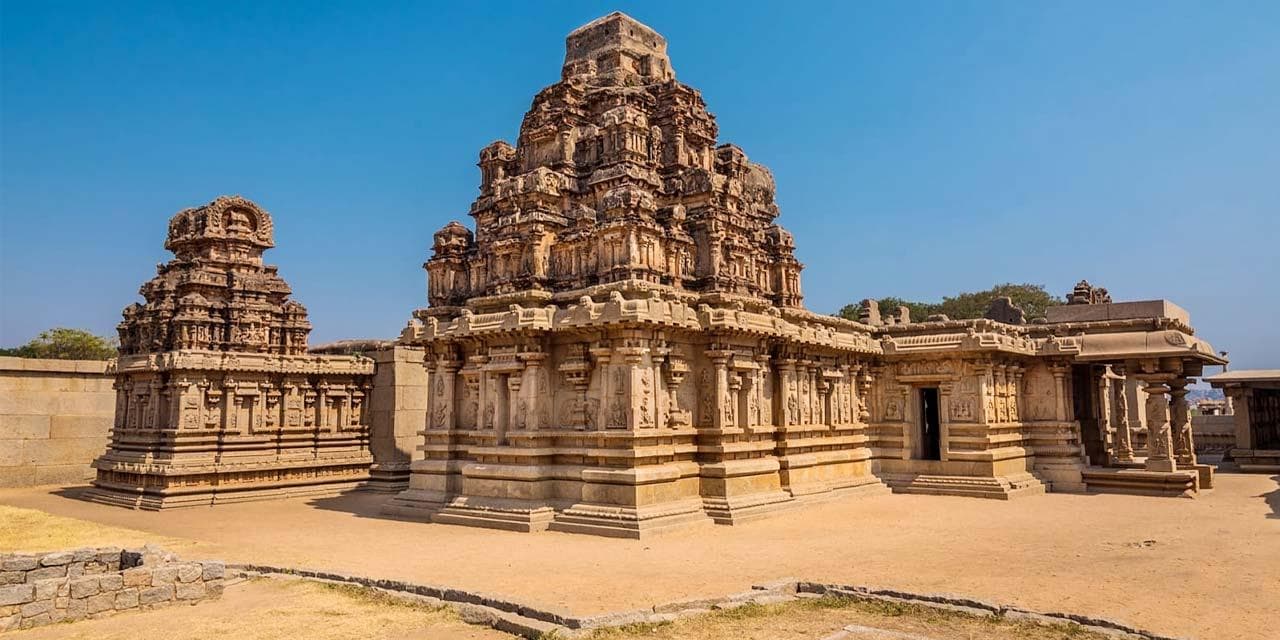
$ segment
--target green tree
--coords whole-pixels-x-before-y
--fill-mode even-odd
[[[55,328],[43,332],[31,341],[20,347],[0,350],[0,355],[14,356],[28,358],[98,360],[105,360],[113,358],[117,355],[117,340],[113,338],[101,337],[80,329]]]
[[[996,285],[987,290],[976,292],[966,292],[946,297],[940,302],[914,302],[895,297],[886,297],[877,301],[882,315],[893,313],[901,306],[909,307],[912,321],[924,321],[929,315],[944,314],[951,319],[973,319],[982,318],[995,298],[1005,296],[1011,298],[1013,304],[1023,309],[1028,319],[1043,317],[1048,307],[1064,303],[1048,293],[1043,285],[1006,283]],[[860,307],[859,302],[843,306],[836,315],[856,321]]]

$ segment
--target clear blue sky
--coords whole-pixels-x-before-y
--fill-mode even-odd
[[[828,313],[853,300],[890,295],[926,300],[1007,281],[1041,283],[1060,295],[1082,277],[1109,288],[1117,299],[1169,298],[1188,309],[1201,335],[1231,354],[1234,369],[1280,366],[1280,2],[958,2],[718,3],[542,2],[437,4],[425,2],[18,2],[3,2],[2,214],[0,346],[19,345],[50,326],[77,326],[108,334],[160,260],[166,221],[175,211],[233,192],[256,200],[276,217],[278,247],[267,254],[312,313],[314,343],[345,337],[392,337],[425,298],[424,262],[434,229],[465,214],[478,186],[478,149],[496,138],[512,140],[535,91],[557,80],[568,31],[618,8],[665,34],[678,78],[702,90],[723,134],[776,173],[783,224],[795,232],[808,307]]]

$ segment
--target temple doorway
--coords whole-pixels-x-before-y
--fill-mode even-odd
[[[938,389],[934,387],[920,389],[920,420],[919,435],[915,449],[916,459],[937,461],[941,459],[939,395]]]
[[[1093,365],[1073,365],[1072,370],[1072,408],[1076,419],[1080,425],[1082,442],[1090,465],[1104,465],[1108,463],[1107,445],[1104,435],[1104,428],[1098,395],[1099,372]]]
[[[1248,408],[1253,438],[1253,450],[1280,450],[1280,389],[1255,389],[1248,399]]]

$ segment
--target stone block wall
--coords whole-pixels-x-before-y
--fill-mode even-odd
[[[373,358],[376,369],[369,401],[370,421],[370,448],[374,458],[371,474],[370,488],[377,490],[398,491],[407,488],[410,471],[409,467],[421,443],[421,431],[426,427],[427,411],[427,372],[424,366],[424,350],[419,347],[394,346],[389,348],[365,354]]]
[[[1235,429],[1235,415],[1197,415],[1192,417],[1192,426],[1195,450],[1198,455],[1214,455],[1221,456],[1236,446]]]
[[[52,360],[0,357],[0,487],[11,487],[84,482],[93,478],[92,460],[106,450],[115,408],[115,394],[112,376],[106,373],[107,361]]]
[[[175,557],[153,547],[133,551],[116,548],[87,548],[39,554],[0,554],[0,632],[61,622],[107,616],[119,611],[146,609],[177,603],[191,603],[221,596],[226,565],[221,562],[181,562]]]

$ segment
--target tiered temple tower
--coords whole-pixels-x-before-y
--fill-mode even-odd
[[[97,501],[144,508],[160,508],[299,494],[324,493],[357,486],[369,477],[369,430],[364,404],[373,362],[357,357],[307,355],[307,337],[311,328],[304,306],[287,298],[291,291],[273,266],[263,264],[262,253],[273,245],[273,223],[266,211],[242,197],[221,197],[206,205],[181,211],[170,220],[165,245],[176,257],[157,268],[158,275],[139,290],[146,302],[127,306],[119,330],[121,346],[116,368],[117,406],[109,450],[93,463],[99,472],[88,497]]]
[[[615,12],[570,33],[560,81],[535,96],[515,147],[499,140],[480,151],[481,193],[471,207],[476,233],[454,221],[437,232],[427,269],[430,306],[418,312],[403,341],[426,347],[432,382],[424,460],[416,464],[409,488],[389,509],[402,515],[527,530],[545,528],[628,536],[677,524],[736,521],[780,507],[798,495],[885,488],[870,474],[862,397],[870,378],[861,356],[877,351],[868,327],[804,311],[792,236],[774,222],[779,214],[772,175],[735,145],[718,143],[717,126],[698,91],[676,80],[662,36],[625,15]],[[829,452],[838,441],[848,449]]]
[[[740,301],[750,308],[801,306],[798,264],[791,235],[774,223],[778,215],[773,176],[734,145],[717,143],[717,126],[698,91],[677,81],[666,52],[666,41],[650,28],[616,12],[570,33],[561,81],[539,92],[524,119],[516,148],[499,140],[480,151],[481,193],[471,207],[476,235],[453,222],[437,233],[434,254],[426,266],[430,276],[429,317],[450,317],[464,304],[477,311],[503,308],[509,304],[543,304],[558,293],[623,282],[643,282],[726,301]]]

